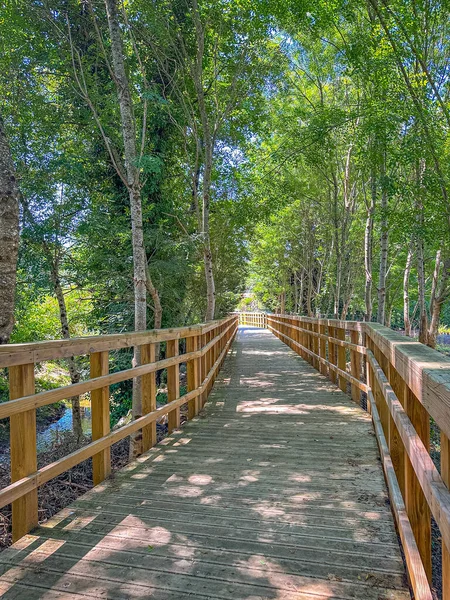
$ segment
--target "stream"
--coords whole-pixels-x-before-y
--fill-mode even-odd
[[[37,451],[40,452],[51,450],[54,445],[58,443],[58,440],[61,434],[72,430],[72,412],[71,407],[67,407],[61,417],[56,421],[52,423],[44,429],[37,432]],[[86,435],[91,435],[91,412],[90,405],[85,406],[81,406],[81,418],[83,434]]]

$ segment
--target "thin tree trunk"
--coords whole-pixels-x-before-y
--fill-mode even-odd
[[[58,259],[51,260],[51,256],[49,256],[51,263],[51,273],[54,290],[58,303],[62,337],[65,339],[70,339],[70,334],[67,308],[64,295],[59,276]],[[72,427],[75,438],[79,443],[83,434],[82,430],[81,415],[80,400],[79,396],[74,396],[70,398],[72,410]],[[67,358],[68,365],[71,382],[74,385],[80,381],[80,373],[76,363],[75,358],[72,356]]]
[[[0,344],[8,343],[14,324],[14,312],[19,235],[19,190],[14,166],[9,145],[1,116],[0,117],[0,308]]]
[[[427,342],[428,324],[428,320],[425,297],[425,275],[424,260],[423,241],[419,234],[417,241],[417,265],[418,287],[419,320],[419,342],[426,344]]]
[[[450,258],[443,261],[442,272],[439,283],[436,282],[436,286],[434,290],[433,301],[430,305],[431,318],[427,336],[427,345],[435,349],[440,321],[440,317],[442,306],[448,296],[449,290],[450,268]],[[439,275],[439,269],[437,263],[436,265],[435,274]]]
[[[423,209],[422,200],[423,184],[422,180],[425,167],[425,160],[420,160],[416,166],[417,199],[416,204],[418,228],[418,232],[416,241],[417,255],[418,298],[419,310],[419,342],[426,344],[428,335],[428,318],[426,304],[425,270],[424,259],[424,244],[422,235],[423,221]]]
[[[163,312],[158,291],[154,285],[147,265],[146,272],[146,286],[149,293],[152,298],[154,307],[154,328],[157,329],[161,328],[162,324],[162,316]],[[157,361],[159,358],[160,348],[160,344],[156,342],[155,347],[155,355]]]
[[[386,290],[387,264],[388,262],[388,215],[387,217],[388,201],[387,192],[383,188],[381,202],[381,224],[380,247],[380,261],[378,287],[378,300],[377,321],[384,326],[385,322]],[[385,174],[385,163],[383,158],[383,177]]]
[[[130,87],[125,67],[123,43],[118,14],[117,0],[105,0],[106,9],[110,35],[112,62],[119,103],[127,180],[127,186],[129,194],[131,218],[135,297],[135,331],[145,330],[147,321],[146,290],[146,269],[147,263],[144,245],[141,192],[141,185],[138,168],[136,164],[138,156],[136,144],[136,131]],[[142,394],[140,378],[134,378],[133,383],[133,392],[132,413],[134,420],[142,416]],[[130,453],[132,458],[142,453],[142,430],[131,436]],[[140,346],[135,346],[134,351],[133,365],[137,366],[141,364]]]
[[[410,305],[409,292],[409,283],[411,268],[412,267],[413,249],[412,244],[410,244],[408,251],[405,267],[403,283],[403,309],[404,321],[405,335],[410,337],[411,335]]]
[[[367,205],[367,212],[365,228],[364,243],[365,282],[365,321],[369,323],[372,319],[372,289],[373,279],[372,275],[373,249],[373,225],[376,196],[376,183],[373,174],[371,177],[371,199],[370,204]]]

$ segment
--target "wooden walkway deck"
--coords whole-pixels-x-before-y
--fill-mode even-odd
[[[105,484],[98,486],[37,530],[0,555],[0,598],[10,600],[153,599],[312,600],[338,599],[389,600],[410,598],[370,418],[342,392],[267,331],[241,327],[204,413]]]

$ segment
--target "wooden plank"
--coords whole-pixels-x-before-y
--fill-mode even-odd
[[[10,417],[10,445],[11,479],[13,483],[29,475],[37,470],[36,429],[36,410],[32,409]],[[15,542],[38,524],[38,507],[37,490],[33,490],[12,502],[12,537]],[[11,399],[35,393],[34,363],[14,366],[9,368],[9,394]]]
[[[361,377],[362,359],[362,355],[356,350],[352,349],[350,350],[351,370],[351,374],[354,378],[359,380]],[[357,386],[351,385],[351,391],[352,399],[358,404],[360,404],[360,398],[361,394]],[[359,340],[360,334],[358,331],[350,331],[350,335],[351,341],[355,346],[359,346],[360,344]]]
[[[442,543],[442,600],[450,600],[450,550],[443,540]],[[440,455],[441,461],[441,476],[448,489],[450,485],[450,442],[448,437],[443,433],[441,433],[441,451]]]
[[[318,324],[318,333],[320,334],[319,343],[319,354],[321,358],[326,359],[326,327],[322,324]],[[320,361],[320,371],[323,375],[328,376],[328,371],[326,363]]]
[[[195,390],[184,395],[170,404],[163,406],[148,414],[141,417],[118,429],[113,431],[104,437],[84,446],[65,457],[48,465],[10,485],[0,491],[0,508],[5,506],[76,465],[84,461],[128,436],[172,411],[175,406],[179,406],[204,393],[211,376],[209,373],[205,378],[202,384]],[[218,369],[233,340],[231,337],[212,369]]]
[[[66,340],[56,340],[33,343],[0,345],[0,368],[23,364],[40,362],[68,357],[74,355],[86,355],[93,352],[106,351],[144,345],[150,343],[164,342],[169,339],[184,338],[202,333],[206,333],[221,323],[232,323],[235,317],[231,316],[205,324],[200,324],[186,327],[158,329],[141,332],[135,332],[97,336],[89,336],[73,338]]]
[[[104,437],[110,432],[109,388],[109,386],[105,386],[91,392],[92,439],[95,441]],[[111,464],[110,447],[93,456],[92,462],[93,470],[93,482],[96,486],[109,476],[111,472]],[[109,370],[109,353],[105,351],[103,352],[95,352],[90,355],[90,371],[91,377],[99,377],[107,374]]]
[[[429,581],[431,582],[432,572],[431,543],[431,516],[427,498],[421,484],[418,474],[412,464],[412,456],[405,466],[405,502],[410,520]],[[425,449],[429,454],[430,434],[430,430],[429,417],[424,408],[408,388],[406,398],[405,411],[409,418],[413,427],[423,444]],[[449,496],[449,512],[450,510],[450,494]]]
[[[441,530],[442,536],[448,546],[450,543],[450,495],[429,455],[429,418],[421,404],[417,400],[408,389],[406,399],[405,410],[402,406],[373,354],[369,350],[368,358],[372,366],[374,377],[379,385],[402,440],[410,461],[405,461],[405,503],[408,515],[427,576],[431,582],[431,526],[430,509]]]
[[[369,417],[344,394],[314,374],[314,370],[268,332],[241,332],[234,351],[227,361],[221,385],[216,386],[203,418],[188,422],[180,435],[174,435],[114,478],[77,501],[19,546],[0,556],[3,584],[14,586],[9,595],[19,598],[94,598],[107,596],[117,600],[120,596],[163,598],[189,594],[193,597],[276,598],[284,600],[304,600],[334,598],[361,600],[409,600],[409,594],[391,512],[386,503],[386,490]],[[195,555],[195,569],[188,559]],[[298,443],[309,449],[301,452]]]
[[[179,364],[175,364],[167,369],[167,401],[169,404],[180,397],[180,385]],[[180,409],[178,406],[168,413],[168,432],[169,434],[175,429],[179,428],[180,424]],[[179,343],[178,338],[174,340],[168,340],[166,343],[166,356],[169,358],[178,356],[179,352]]]
[[[200,384],[200,359],[197,358],[187,362],[187,386],[188,392],[196,389]],[[200,341],[200,336],[193,336],[186,339],[186,343],[187,353],[194,352],[199,349]],[[197,415],[200,409],[200,403],[198,397],[188,402],[188,418],[191,419]]]
[[[156,409],[156,396],[157,392],[156,379],[156,371],[143,376],[142,377],[142,411],[143,415],[149,414]],[[157,441],[156,421],[142,428],[143,451],[145,452],[155,445]],[[156,344],[148,344],[141,347],[141,360],[142,364],[154,363],[156,360],[155,350],[156,352]]]
[[[336,346],[333,341],[329,340],[328,345],[328,360],[330,364],[336,366]],[[337,381],[336,371],[332,368],[330,368],[329,377],[330,375],[330,380],[334,383],[338,382]],[[336,331],[334,327],[328,326],[328,333],[331,338],[337,337],[336,335]]]
[[[410,338],[405,337],[394,331],[375,323],[367,324],[367,336],[372,338],[393,365],[408,387],[445,434],[450,438],[450,359],[442,354]]]
[[[346,371],[346,348],[340,345],[337,348],[337,364],[338,368],[342,371]],[[335,328],[335,336],[342,341],[345,341],[345,328]],[[339,386],[342,391],[346,393],[347,385],[346,379],[341,376],[339,378]]]
[[[353,378],[350,374],[345,371],[343,371],[336,366],[318,356],[319,355],[313,355],[320,361],[326,363],[331,373],[332,372],[337,376],[342,377],[348,381],[352,384],[356,386],[362,391],[366,392],[368,388],[367,389],[367,385],[360,381]],[[274,328],[269,324],[268,327],[272,332],[276,334],[279,339],[283,341],[289,338],[285,335],[280,333]],[[304,346],[302,346],[303,351],[310,356],[314,354]],[[312,360],[312,358],[309,359]]]
[[[390,494],[391,505],[396,521],[401,540],[407,566],[409,577],[415,600],[433,600],[433,596],[414,535],[407,513],[402,494],[397,480],[396,473],[385,437],[373,394],[369,389],[368,396],[368,400],[370,404],[374,427],[378,442],[383,466]]]
[[[0,404],[0,419],[20,413],[26,410],[43,406],[72,397],[76,395],[81,395],[96,389],[150,373],[190,360],[207,352],[210,346],[206,345],[194,354],[185,354],[132,368],[67,386],[16,399]],[[221,335],[234,328],[234,324],[232,320],[227,325],[227,329]]]

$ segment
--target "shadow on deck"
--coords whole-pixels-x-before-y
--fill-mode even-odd
[[[293,600],[347,598],[394,600],[410,598],[370,417],[343,393],[268,331],[242,326],[203,413],[104,484],[97,487],[0,555],[0,596],[5,599],[79,600],[88,598],[119,600],[143,598],[161,599],[208,598],[243,600],[274,599]]]

